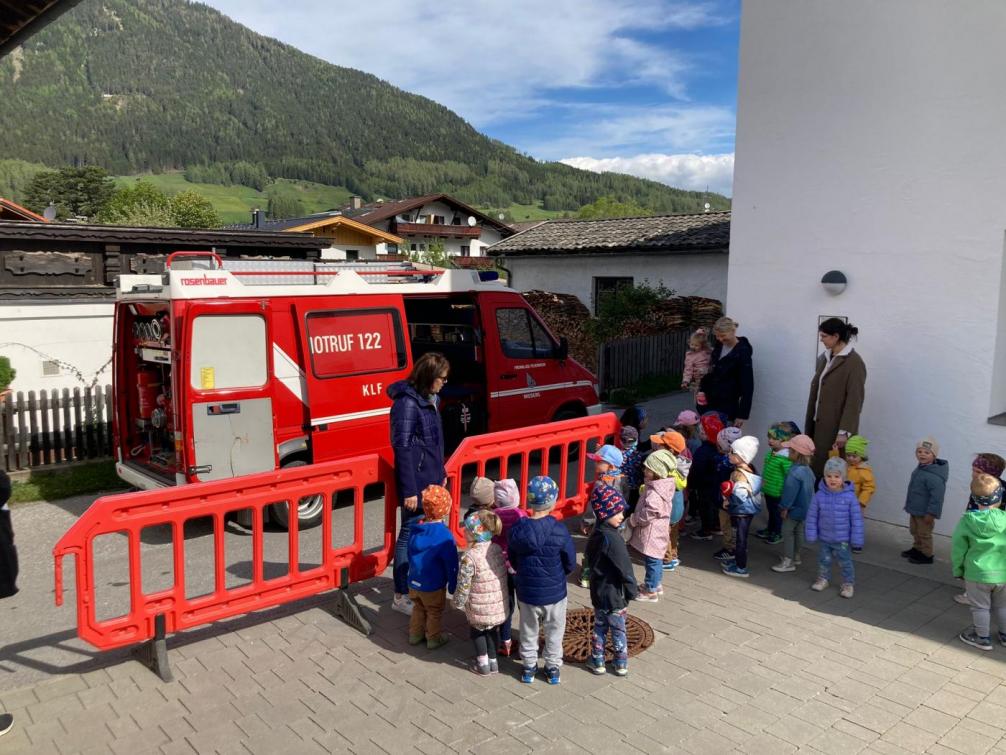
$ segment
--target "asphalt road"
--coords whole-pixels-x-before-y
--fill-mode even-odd
[[[18,689],[55,675],[87,671],[108,661],[110,655],[126,656],[129,651],[114,651],[98,660],[98,652],[77,638],[74,559],[64,559],[65,605],[55,607],[52,547],[82,512],[96,499],[90,495],[52,502],[41,502],[15,507],[13,517],[21,564],[20,593],[0,604],[0,689]],[[96,610],[98,619],[112,618],[127,612],[129,592],[127,540],[124,535],[107,535],[95,540],[95,582],[98,599]],[[185,568],[187,597],[193,597],[213,591],[213,527],[209,519],[190,520],[185,529]],[[148,593],[169,587],[174,581],[170,531],[151,528],[143,532],[141,552],[143,592]],[[234,587],[250,581],[252,556],[250,531],[229,522],[224,533],[226,587]],[[265,577],[279,577],[288,571],[288,534],[275,528],[266,532],[264,543]],[[382,546],[384,500],[376,497],[364,503],[364,549]],[[671,421],[688,400],[687,394],[674,394],[647,403],[653,429]],[[300,532],[299,550],[302,569],[321,563],[321,527]],[[333,524],[333,548],[352,543],[352,513],[349,507],[336,509]],[[577,465],[570,464],[571,484]],[[558,464],[550,467],[558,475]]]

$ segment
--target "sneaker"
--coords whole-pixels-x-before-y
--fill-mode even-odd
[[[829,585],[829,581],[822,577],[818,577],[815,582],[811,586],[811,590],[820,592],[826,589]]]
[[[537,670],[537,666],[525,666],[522,668],[521,681],[522,683],[529,684],[533,683]]]
[[[918,554],[909,557],[909,563],[914,564],[934,564],[934,556],[926,556],[920,553],[916,553]]]
[[[859,547],[853,546],[851,549],[852,553],[857,554],[861,554],[863,551],[863,547]]]
[[[504,640],[499,646],[497,652],[498,656],[509,657],[512,655],[512,640]]]
[[[966,593],[958,593],[953,596],[953,600],[959,604],[969,606],[971,605]]]
[[[497,659],[490,659],[489,664],[491,674],[498,674],[499,670],[498,661]]]
[[[999,641],[1002,646],[1006,647],[1006,633],[999,631],[998,633],[998,637]]]
[[[700,530],[691,534],[690,538],[697,541],[711,541],[713,538],[713,534]]]
[[[721,561],[725,561],[734,559],[734,553],[724,548],[720,550],[713,554],[714,558]]]
[[[779,573],[796,572],[796,567],[792,559],[784,557],[779,564],[771,566],[772,570]]]
[[[766,539],[772,535],[772,532],[768,528],[764,528],[755,532],[754,536],[760,539]]]
[[[427,639],[427,648],[430,650],[435,650],[443,646],[449,642],[449,636],[443,633],[438,636],[433,638]]]
[[[12,729],[14,720],[13,716],[8,713],[0,714],[0,736],[4,735]]]
[[[653,593],[659,596],[663,596],[664,594],[664,588],[660,584]]]
[[[596,675],[601,675],[606,673],[606,669],[603,657],[599,658],[589,657],[586,663],[589,670]]]
[[[546,667],[545,670],[546,680],[549,685],[560,685],[560,671],[559,667]]]
[[[736,563],[732,563],[730,564],[724,564],[722,568],[723,573],[732,577],[745,578],[749,578],[750,574],[749,570],[746,568],[742,568],[736,565]]]
[[[409,644],[414,646],[422,643],[426,639],[424,635],[410,635],[408,639]]]
[[[403,614],[411,616],[413,608],[413,603],[409,597],[405,594],[394,597],[392,603],[392,609]]]
[[[671,561],[663,562],[662,567],[663,571],[674,571],[680,564],[680,559],[672,559]]]
[[[841,586],[840,590],[839,595],[843,598],[851,599],[854,595],[854,585],[852,584],[846,583]]]
[[[782,538],[781,534],[775,533],[771,533],[764,538],[765,542],[770,545],[774,545],[782,543]]]
[[[489,676],[492,672],[489,663],[481,664],[474,662],[469,667],[471,671],[477,675],[482,676]]]
[[[628,675],[627,661],[615,661],[615,674],[620,677],[624,677]]]
[[[920,554],[915,547],[913,547],[901,552],[901,557],[906,558],[910,558],[915,555]]]
[[[580,587],[589,589],[590,585],[589,575],[585,574],[581,574],[579,581]]]
[[[640,589],[637,594],[635,600],[642,602],[658,602],[658,596],[656,593],[650,592],[644,589]]]
[[[993,648],[992,643],[989,637],[979,637],[975,631],[973,626],[962,631],[959,635],[959,639],[964,643],[983,651],[991,651]]]

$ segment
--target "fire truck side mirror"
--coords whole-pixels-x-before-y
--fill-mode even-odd
[[[556,357],[561,361],[567,360],[569,353],[569,348],[568,339],[564,336],[560,336],[558,347],[556,350]]]

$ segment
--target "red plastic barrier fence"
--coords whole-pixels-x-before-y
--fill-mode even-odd
[[[450,524],[458,543],[465,542],[459,520],[459,508],[466,508],[467,490],[462,488],[462,478],[469,479],[472,471],[479,476],[486,476],[487,470],[494,479],[512,477],[517,479],[521,497],[521,506],[526,508],[526,486],[531,478],[539,474],[551,476],[559,487],[559,499],[553,515],[560,519],[581,514],[586,503],[592,465],[585,455],[618,435],[620,424],[616,416],[609,413],[465,438],[446,464],[448,487],[454,500],[461,504],[452,509]],[[571,466],[575,476],[570,480]],[[517,456],[517,464],[510,463]]]
[[[63,604],[62,559],[68,555],[76,556],[76,590],[79,636],[100,650],[126,646],[212,622],[300,599],[381,574],[392,559],[397,501],[392,466],[376,454],[331,462],[289,468],[232,479],[102,497],[95,501],[54,547],[56,604]],[[299,500],[319,494],[324,499],[321,533],[321,565],[301,571],[298,518],[290,515],[287,574],[273,579],[265,578],[263,528],[265,507],[284,501],[295,511]],[[95,562],[94,541],[98,536],[120,533],[128,538],[130,610],[121,616],[103,621],[96,618]],[[214,578],[215,588],[211,593],[193,598],[186,597],[185,525],[188,520],[212,517]],[[145,528],[170,526],[173,555],[173,584],[168,588],[147,594],[142,587],[141,533]],[[252,556],[250,582],[231,588],[226,587],[225,516],[251,510]],[[364,551],[364,487],[377,483],[386,484],[383,543],[379,549]],[[353,493],[353,541],[344,547],[332,548],[333,500],[338,492],[349,490]]]

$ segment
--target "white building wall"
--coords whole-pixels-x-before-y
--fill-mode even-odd
[[[931,433],[941,442],[941,455],[950,461],[951,479],[939,532],[950,533],[966,500],[972,456],[981,450],[1006,454],[1006,428],[987,424],[987,417],[1006,410],[1006,320],[1002,315],[1004,231],[1006,227],[1006,99],[1002,95],[1002,73],[1006,68],[1006,4],[995,0],[968,2],[966,11],[955,0],[802,0],[763,0],[743,7],[728,310],[753,343],[756,385],[751,429],[761,437],[770,421],[793,418],[802,424],[815,355],[818,315],[847,315],[861,330],[858,348],[869,369],[861,431],[869,438],[879,491],[867,515],[887,521],[904,522],[902,507],[917,438]],[[836,298],[826,295],[818,281],[830,268],[844,271],[849,288]]]
[[[111,384],[112,370],[108,361],[112,354],[113,304],[109,303],[33,303],[0,305],[0,354],[9,357],[17,375],[11,387],[14,391],[45,390],[83,388],[97,376],[99,385]],[[65,364],[55,376],[43,375],[43,362],[47,360],[57,360]]]
[[[683,296],[697,295],[725,301],[727,292],[728,257],[725,253],[695,254],[635,255],[622,253],[611,255],[595,255],[585,256],[564,254],[506,258],[502,263],[512,274],[511,285],[519,291],[542,290],[558,293],[574,294],[593,312],[594,277],[631,277],[637,284],[646,281],[653,285],[662,284]]]

